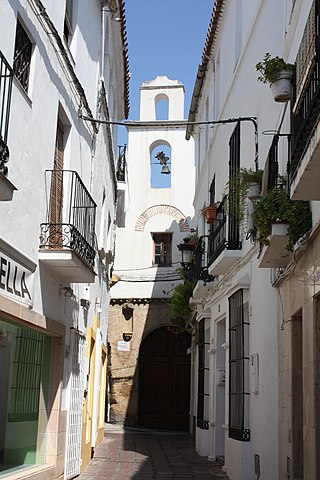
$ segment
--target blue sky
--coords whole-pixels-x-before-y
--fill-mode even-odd
[[[202,53],[211,16],[214,0],[125,0],[126,17],[129,57],[129,67],[132,75],[130,81],[130,120],[139,120],[140,85],[145,81],[152,80],[159,75],[165,75],[172,79],[181,81],[185,87],[185,117],[187,118],[198,66],[201,61]],[[123,140],[125,133],[120,126],[119,141]]]

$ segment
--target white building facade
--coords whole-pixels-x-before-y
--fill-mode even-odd
[[[282,406],[279,379],[279,314],[281,306],[277,290],[273,285],[275,271],[269,268],[260,268],[263,255],[258,241],[252,214],[257,197],[249,194],[242,204],[232,186],[242,170],[265,170],[260,194],[264,195],[269,186],[273,149],[277,148],[277,173],[286,175],[288,156],[287,135],[275,137],[276,132],[288,134],[287,125],[283,127],[283,117],[288,105],[274,102],[269,88],[259,83],[255,66],[267,52],[287,58],[285,43],[292,2],[264,1],[256,0],[249,5],[245,1],[216,0],[195,85],[189,113],[189,122],[208,122],[207,124],[189,125],[186,138],[193,137],[196,145],[196,189],[194,202],[198,233],[202,238],[204,253],[196,258],[205,274],[205,282],[197,278],[191,302],[197,310],[198,331],[193,351],[194,359],[192,410],[196,433],[196,448],[199,453],[213,460],[220,458],[228,475],[233,480],[288,478],[279,473],[279,418]],[[208,225],[199,214],[202,209],[211,204],[217,206],[216,219]]]
[[[0,317],[0,361],[4,376],[1,389],[0,446],[0,476],[8,476],[20,470],[20,478],[73,478],[88,464],[96,445],[103,439],[107,359],[107,326],[108,322],[110,270],[113,256],[117,191],[116,172],[117,132],[107,124],[100,125],[93,120],[125,119],[128,114],[128,66],[124,1],[97,1],[86,4],[74,0],[56,3],[28,0],[2,2],[0,9],[2,36],[0,42],[0,137],[1,147],[0,170],[0,250],[1,262]]]

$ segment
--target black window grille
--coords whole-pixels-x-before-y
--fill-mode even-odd
[[[126,181],[126,145],[122,146],[119,146],[119,153],[117,163],[117,167],[116,176],[118,181]]]
[[[171,266],[172,262],[172,235],[169,231],[169,233],[154,233],[152,234],[154,245],[154,253],[153,264],[159,266],[163,267],[167,266]]]
[[[243,298],[243,291],[241,288],[229,298],[229,437],[241,441],[250,441],[249,416],[249,394],[248,389],[249,366],[248,343],[249,328],[247,303],[244,307]]]
[[[0,50],[0,136],[3,141],[7,143],[8,130],[10,111],[12,85],[13,71],[9,64],[4,56]]]
[[[209,194],[210,198],[210,205],[214,205],[215,203],[215,176],[214,176],[210,186]]]
[[[25,30],[18,19],[17,23],[15,44],[14,55],[13,70],[16,77],[19,81],[21,85],[26,92],[28,91],[30,70],[31,59],[32,53],[32,43],[27,34]]]
[[[228,213],[228,249],[239,249],[240,243],[239,214],[239,210],[240,206],[239,201],[239,195],[238,191],[239,187],[237,179],[239,175],[240,167],[240,122],[238,122],[229,140],[229,199],[228,204],[229,208]]]
[[[208,356],[207,352],[209,347],[209,343],[206,343],[205,334],[205,319],[201,319],[199,323],[199,331],[198,354],[198,391],[197,414],[197,426],[202,429],[209,429],[208,407],[208,403],[209,393],[208,394],[209,384],[208,377],[209,371],[209,367],[207,364],[208,360]]]
[[[291,172],[293,179],[302,159],[309,142],[319,121],[320,97],[320,32],[319,28],[320,22],[320,0],[314,0],[305,27],[304,33],[300,45],[296,60],[296,75],[294,79],[294,90],[293,99],[291,103],[291,125],[292,137],[291,160]]]
[[[268,155],[268,190],[274,188],[278,186],[278,174],[279,170],[278,161],[278,142],[279,138],[278,135],[275,135],[272,142]]]
[[[6,59],[0,50],[0,172],[4,175],[8,175],[8,168],[6,164],[9,159],[9,149],[7,143],[9,125],[11,98],[12,86],[13,70],[10,66]]]
[[[67,42],[69,42],[71,37],[73,34],[73,0],[66,0],[66,7],[64,25],[64,36]]]

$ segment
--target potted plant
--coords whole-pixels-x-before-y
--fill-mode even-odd
[[[246,216],[248,199],[255,200],[260,197],[263,170],[257,170],[241,168],[238,173],[228,183],[227,187],[228,193],[227,197],[228,209],[230,206],[230,197],[232,197],[232,206],[236,206],[236,210],[235,215],[239,223],[241,223],[245,220]]]
[[[268,51],[262,61],[256,64],[256,69],[260,74],[258,77],[258,81],[265,83],[269,83],[274,97],[274,100],[278,102],[286,102],[290,100],[292,96],[292,79],[294,68],[294,64],[286,63],[284,59],[278,56],[272,58],[271,55]]]
[[[205,219],[206,223],[211,224],[213,223],[216,218],[217,214],[217,204],[210,204],[210,205],[203,207],[201,211]]]
[[[267,191],[266,196],[259,199],[255,204],[253,216],[256,228],[258,229],[259,235],[257,239],[264,245],[270,245],[269,237],[273,223],[280,224],[280,223],[287,224],[286,232],[289,239],[286,248],[289,251],[293,251],[294,244],[311,228],[311,214],[308,202],[291,200],[284,189],[276,187]]]

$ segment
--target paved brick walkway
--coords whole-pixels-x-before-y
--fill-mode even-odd
[[[194,451],[192,439],[186,434],[157,432],[146,430],[136,430],[126,431],[113,429],[106,432],[104,440],[97,448],[93,458],[83,473],[76,480],[167,480],[171,479],[188,480],[228,480],[227,476],[223,473],[219,464],[215,462],[210,462],[205,458],[198,456]]]

